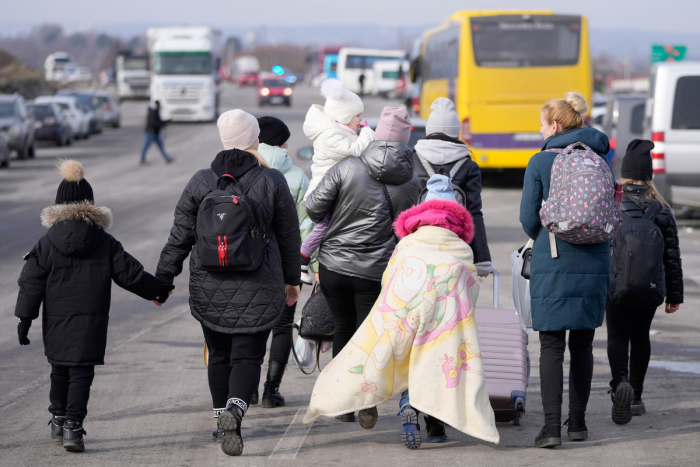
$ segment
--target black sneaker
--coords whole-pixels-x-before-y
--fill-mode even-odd
[[[58,417],[54,416],[49,420],[48,425],[51,425],[51,438],[54,444],[61,446],[63,442],[63,435],[64,429],[65,417]]]
[[[535,440],[535,447],[544,448],[551,448],[562,445],[561,434],[561,425],[551,425],[549,426],[544,426],[540,432],[537,436]]]
[[[630,422],[632,418],[632,413],[630,405],[634,395],[634,392],[632,387],[626,377],[614,388],[609,391],[613,403],[612,412],[612,421],[617,424],[626,424]]]
[[[367,430],[373,429],[376,424],[378,419],[378,411],[376,407],[372,407],[367,409],[363,409],[358,412],[358,418],[360,426]]]
[[[438,419],[432,416],[426,415],[424,419],[426,423],[426,427],[428,438],[428,442],[433,443],[441,443],[446,441],[445,423]]]
[[[635,396],[632,401],[630,405],[630,409],[633,416],[640,416],[646,413],[644,402],[642,401],[640,397]]]
[[[221,444],[221,448],[224,453],[230,456],[240,456],[243,451],[243,441],[241,435],[241,425],[242,415],[239,408],[236,405],[226,410],[219,416],[218,423],[218,428],[224,431],[223,439]]]
[[[83,436],[87,434],[83,427],[83,423],[71,420],[66,420],[63,429],[63,437],[62,444],[65,450],[71,452],[84,452],[85,448]]]
[[[564,426],[569,426],[567,431],[569,440],[572,441],[585,441],[588,437],[588,431],[584,420],[574,420],[568,419],[564,422]]]

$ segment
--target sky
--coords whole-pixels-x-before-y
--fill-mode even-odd
[[[32,26],[50,22],[61,24],[68,30],[81,28],[154,23],[161,25],[205,25],[227,28],[234,26],[248,28],[264,25],[291,26],[322,24],[432,25],[440,23],[453,12],[464,10],[530,9],[548,9],[560,13],[584,14],[589,17],[590,28],[612,30],[637,30],[697,34],[700,15],[700,0],[605,0],[563,1],[541,0],[525,1],[503,0],[378,0],[182,0],[78,0],[0,0],[0,6],[4,5],[0,26],[8,32],[28,31]]]

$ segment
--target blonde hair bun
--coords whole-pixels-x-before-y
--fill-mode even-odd
[[[583,116],[587,113],[588,109],[588,105],[585,98],[581,94],[574,92],[570,92],[566,94],[565,99],[566,103],[577,113]]]
[[[61,174],[66,181],[71,182],[77,182],[81,181],[84,177],[84,168],[82,164],[76,160],[66,159],[64,160],[60,160],[58,164],[58,168]]]

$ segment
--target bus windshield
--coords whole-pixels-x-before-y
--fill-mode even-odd
[[[542,15],[527,17],[511,15],[476,17],[471,19],[471,25],[475,60],[477,65],[483,67],[534,67],[574,65],[578,63],[581,21],[579,16],[562,16]]]
[[[124,60],[123,69],[128,70],[148,70],[148,63],[146,58],[128,58]]]
[[[378,61],[398,61],[402,59],[399,57],[377,56],[355,55],[348,55],[346,61],[345,67],[348,69],[367,69],[372,68],[373,64]]]
[[[156,74],[165,75],[207,75],[212,72],[211,61],[211,56],[209,52],[160,52],[155,55],[154,69]]]

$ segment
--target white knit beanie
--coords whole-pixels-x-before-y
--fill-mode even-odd
[[[225,150],[236,149],[244,150],[252,147],[259,135],[260,131],[258,122],[255,117],[240,109],[236,109],[222,113],[217,121],[220,137]]]
[[[426,133],[429,135],[435,133],[442,133],[453,138],[459,138],[461,129],[461,124],[452,101],[443,97],[439,97],[432,103],[431,108],[432,111],[426,124]]]
[[[321,85],[321,93],[326,99],[324,110],[325,114],[334,120],[342,124],[348,124],[354,116],[361,114],[364,110],[364,106],[359,96],[352,92],[346,90],[343,84],[340,80],[334,78],[330,78],[323,81]]]

